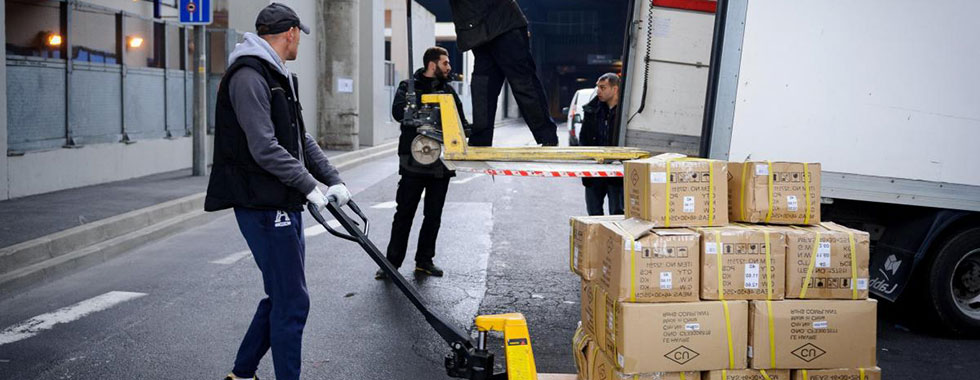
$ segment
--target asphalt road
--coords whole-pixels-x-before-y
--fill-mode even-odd
[[[0,342],[0,379],[219,379],[230,370],[236,350],[262,292],[260,276],[231,214],[212,222],[140,248],[111,261],[39,287],[0,300],[0,332],[37,316],[48,316],[63,323],[37,327],[37,335],[9,343]],[[575,179],[509,178],[462,174],[451,185],[435,261],[448,272],[444,278],[416,279],[407,267],[401,270],[435,306],[463,328],[470,328],[475,315],[520,311],[528,317],[538,369],[543,372],[575,372],[569,343],[579,318],[579,279],[567,270],[568,216],[584,214],[582,187]],[[376,267],[358,246],[313,229],[308,234],[307,275],[313,304],[304,339],[304,376],[313,379],[444,379],[442,359],[448,348],[393,285],[372,279]],[[941,338],[903,327],[901,311],[883,308],[879,321],[879,361],[887,379],[974,379],[980,377],[980,341]],[[383,249],[387,243],[398,177],[395,157],[358,166],[342,174],[372,222],[372,240]],[[498,145],[520,145],[531,141],[525,128],[498,128]],[[271,357],[267,355],[258,372],[263,379],[273,379]],[[49,314],[80,303],[88,307],[55,314]],[[498,339],[491,345],[501,354]],[[408,257],[414,253],[414,233]],[[315,227],[309,217],[304,226]]]

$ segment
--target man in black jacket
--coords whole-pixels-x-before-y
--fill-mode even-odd
[[[450,179],[456,175],[440,161],[424,166],[411,157],[411,143],[418,134],[416,128],[402,125],[398,149],[400,165],[399,173],[402,177],[399,182],[396,194],[396,211],[392,225],[391,236],[387,250],[387,259],[396,267],[400,267],[405,258],[409,236],[415,214],[424,190],[426,197],[423,212],[424,218],[419,235],[417,249],[415,255],[415,272],[423,275],[442,276],[444,271],[433,263],[436,242]],[[426,50],[423,56],[424,69],[417,70],[413,77],[418,104],[421,104],[422,95],[440,93],[453,95],[464,127],[467,123],[462,112],[462,105],[456,93],[450,85],[449,75],[451,68],[447,51],[440,47],[433,47]],[[400,83],[392,104],[392,116],[399,122],[403,121],[407,99],[407,88],[408,84],[407,80]],[[380,269],[376,274],[377,279],[387,279],[387,274]]]
[[[620,77],[614,73],[606,73],[600,77],[596,84],[596,96],[583,109],[584,116],[581,129],[579,142],[581,146],[617,146],[617,109],[619,101]],[[603,203],[608,197],[608,210],[610,215],[622,215],[624,211],[624,191],[622,178],[583,178],[588,215],[603,215]]]
[[[471,83],[474,126],[468,143],[472,146],[491,146],[493,141],[494,123],[498,97],[506,79],[509,83],[519,107],[536,141],[544,146],[554,146],[558,144],[556,123],[551,118],[546,97],[531,54],[527,19],[515,0],[450,0],[459,48],[463,51],[472,49],[475,57],[473,76]]]
[[[255,373],[261,359],[271,348],[276,379],[284,380],[300,379],[302,337],[310,305],[305,278],[305,245],[302,215],[306,201],[322,210],[329,200],[343,206],[350,198],[350,194],[342,182],[338,172],[330,163],[311,135],[306,133],[298,98],[297,77],[289,72],[284,62],[296,59],[301,31],[309,35],[309,28],[302,24],[293,9],[273,2],[261,11],[256,21],[257,34],[245,33],[244,42],[238,44],[229,57],[231,63],[221,81],[216,99],[213,167],[208,186],[204,205],[206,212],[233,208],[238,225],[261,272],[266,297],[260,301],[237,354],[232,372],[225,380],[256,379]],[[243,310],[230,310],[219,316],[225,320]],[[325,194],[319,190],[317,181],[329,185]]]

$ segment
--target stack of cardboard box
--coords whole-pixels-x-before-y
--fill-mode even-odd
[[[735,163],[664,155],[625,163],[626,216],[572,218],[570,259],[573,271],[582,276],[582,323],[574,344],[581,379],[793,379],[878,379],[881,373],[875,366],[875,300],[868,300],[868,234],[831,223],[820,223],[820,164],[769,162]]]

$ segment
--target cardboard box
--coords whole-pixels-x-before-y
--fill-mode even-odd
[[[584,280],[593,280],[595,272],[599,270],[600,259],[598,241],[596,234],[599,224],[603,221],[621,221],[625,218],[619,214],[612,216],[594,216],[572,217],[570,221],[571,232],[570,239],[570,265],[573,272],[580,275]]]
[[[666,157],[662,155],[649,158],[624,162],[625,206],[626,218],[633,217],[651,221],[658,227],[722,226],[728,224],[728,174],[726,162],[713,160]]]
[[[601,345],[604,343],[601,339],[603,336],[598,333],[602,330],[600,324],[604,323],[605,313],[605,295],[596,284],[589,282],[583,280],[581,288],[581,325],[585,333],[591,336],[591,339],[596,340],[597,344]]]
[[[876,320],[877,300],[810,300],[752,301],[751,308],[749,349],[751,368],[817,369],[826,368],[868,368],[876,366]]]
[[[582,377],[581,379],[577,376],[572,374],[538,374],[537,380],[586,380]]]
[[[773,231],[780,231],[786,234],[787,248],[786,271],[786,299],[864,299],[868,297],[869,273],[869,252],[870,238],[867,232],[850,229],[827,221],[817,226],[795,228],[781,227],[773,227]],[[852,259],[851,250],[852,240],[855,254]],[[814,243],[819,233],[819,244]],[[802,290],[807,283],[806,292]],[[814,268],[810,274],[810,266]]]
[[[765,370],[745,369],[743,370],[717,370],[705,372],[702,378],[706,380],[790,380],[790,370],[783,370],[773,369]],[[765,375],[761,372],[765,371]]]
[[[589,375],[586,379],[593,380],[698,380],[702,379],[701,373],[697,371],[679,372],[657,372],[628,374],[619,370],[615,364],[605,353],[598,350],[594,356],[594,362],[591,368]]]
[[[726,299],[730,300],[741,299],[783,299],[785,292],[786,243],[784,233],[747,225],[743,226],[717,227],[698,229],[702,236],[701,257],[701,298],[708,300]]]
[[[595,346],[590,335],[586,333],[582,323],[580,323],[573,336],[572,345],[573,356],[576,367],[577,374],[584,379],[587,379],[588,365],[589,361],[590,349]]]
[[[659,372],[697,371],[729,368],[746,368],[747,363],[748,301],[711,301],[687,303],[658,303],[644,304],[617,302],[607,297],[606,322],[600,333],[605,334],[603,351],[615,359],[618,367],[623,373],[629,374]],[[725,303],[729,309],[727,319]]]
[[[603,222],[598,231],[599,242],[603,252],[602,266],[596,282],[600,286],[612,297],[617,300],[632,302],[691,302],[699,300],[699,246],[700,236],[697,232],[687,229],[654,229],[652,223],[636,219],[628,219],[621,222]]]
[[[794,370],[792,374],[792,380],[881,380],[881,370],[877,367],[862,369],[833,369],[811,370]],[[864,373],[862,377],[862,370]]]
[[[728,162],[728,169],[731,174],[728,178],[729,204],[730,210],[729,217],[731,221],[754,223],[810,225],[820,223],[820,214],[821,164],[815,163],[752,161],[754,162]]]

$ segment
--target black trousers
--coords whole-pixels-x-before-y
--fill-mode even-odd
[[[431,264],[435,254],[435,248],[450,178],[426,178],[403,176],[399,182],[396,194],[396,210],[392,226],[391,236],[387,249],[387,259],[396,267],[400,267],[405,258],[409,237],[415,214],[424,190],[426,197],[423,210],[423,221],[419,235],[415,259],[416,264]]]
[[[541,82],[537,75],[536,67],[531,54],[527,27],[509,31],[484,44],[473,49],[475,60],[471,86],[473,109],[473,131],[469,140],[470,146],[492,146],[497,101],[505,79],[509,82],[517,103],[537,143],[548,146],[557,146],[557,127],[550,115],[547,99]]]
[[[603,206],[604,202],[608,197],[608,209],[609,215],[624,215],[624,188],[622,182],[600,181],[585,187],[585,194],[587,211],[590,216],[603,215]]]

